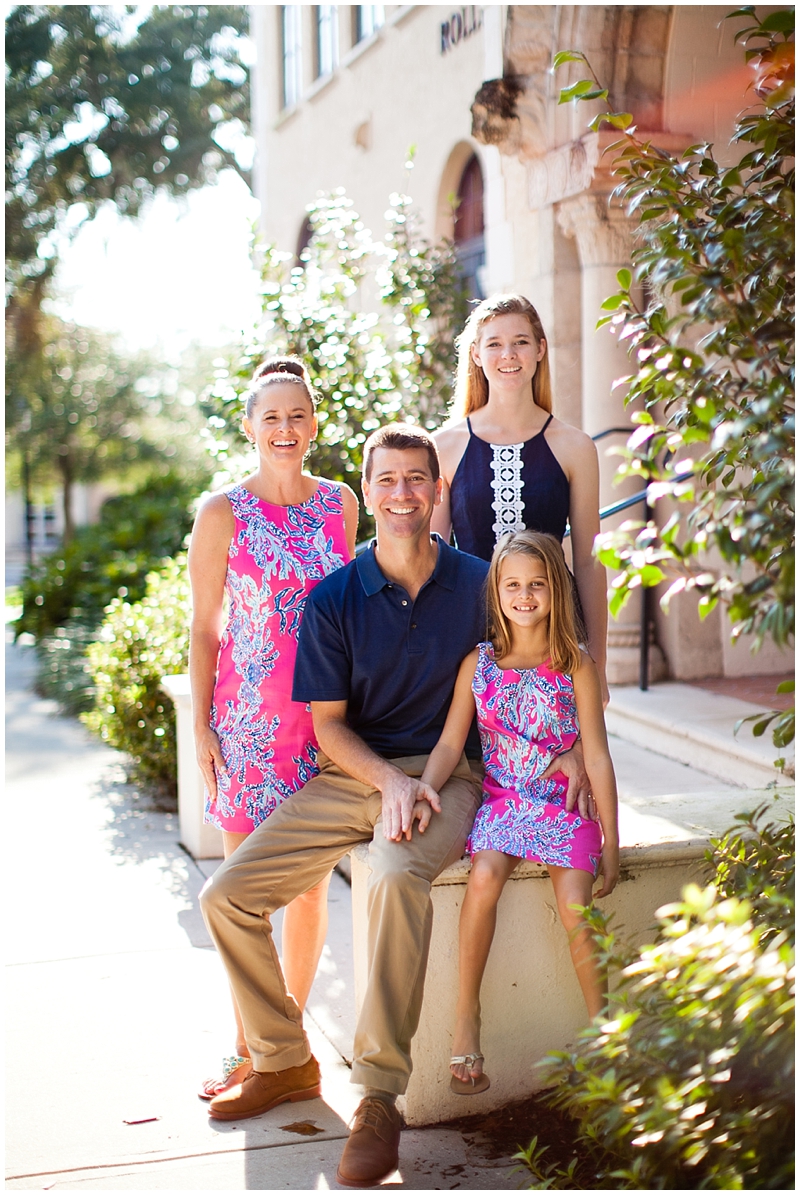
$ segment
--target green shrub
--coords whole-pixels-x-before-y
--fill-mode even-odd
[[[95,707],[83,720],[111,746],[127,753],[131,761],[130,778],[165,795],[174,796],[177,791],[177,749],[173,702],[160,686],[161,676],[185,672],[188,666],[190,595],[185,556],[179,556],[148,576],[145,596],[135,604],[118,597],[111,603],[97,639],[88,649],[89,668],[95,685]]]
[[[347,481],[358,490],[363,445],[370,433],[383,423],[404,416],[433,429],[443,421],[452,392],[456,363],[455,338],[469,314],[468,292],[452,241],[429,242],[421,233],[420,221],[407,196],[393,193],[389,200],[386,235],[377,242],[341,189],[328,196],[320,196],[307,210],[313,236],[302,254],[303,268],[295,266],[290,255],[265,246],[262,269],[263,319],[255,336],[249,339],[232,373],[220,368],[214,388],[202,405],[210,416],[207,434],[214,453],[223,462],[234,444],[242,445],[241,397],[259,360],[266,354],[292,352],[305,359],[322,397],[318,410],[319,434],[309,456],[312,471],[325,477]],[[364,288],[379,295],[380,303],[360,304]],[[362,516],[365,528],[371,526],[371,516]]]
[[[96,629],[88,627],[76,619],[56,628],[53,634],[42,637],[35,643],[39,666],[36,681],[36,691],[43,696],[57,701],[63,712],[69,715],[77,715],[90,710],[93,704],[94,687],[87,658],[87,649],[96,636]]]
[[[134,602],[144,596],[147,575],[162,559],[171,557],[180,550],[192,523],[187,509],[198,489],[174,473],[148,480],[147,485],[133,493],[115,497],[104,503],[98,524],[80,529],[70,544],[33,566],[22,583],[23,613],[15,625],[16,633],[29,632],[39,639],[54,635],[56,628],[74,620],[89,628],[99,626],[105,609],[114,598],[125,597]]]
[[[752,916],[764,939],[786,933],[794,945],[795,873],[795,828],[793,822],[780,825],[762,824],[767,805],[751,814],[743,814],[736,819],[743,824],[743,829],[731,829],[716,842],[708,857],[715,867],[714,882],[721,898],[736,897],[746,899],[752,907]]]
[[[634,955],[616,945],[600,913],[590,912],[608,963],[622,966],[619,987],[610,1000],[610,1015],[583,1032],[574,1051],[551,1054],[544,1062],[548,1083],[556,1083],[548,1102],[578,1118],[580,1140],[593,1162],[569,1171],[547,1164],[537,1140],[518,1157],[535,1178],[533,1189],[793,1189],[794,1091],[793,1044],[794,1013],[793,862],[794,827],[757,826],[760,814],[743,819],[757,833],[749,842],[737,828],[714,844],[717,885],[687,887],[680,902],[660,910],[657,940]],[[754,893],[753,903],[740,894]]]

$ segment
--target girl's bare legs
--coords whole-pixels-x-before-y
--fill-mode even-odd
[[[460,919],[459,936],[459,992],[453,1041],[453,1055],[466,1055],[480,1052],[480,988],[495,930],[497,904],[505,884],[519,862],[517,858],[493,850],[479,851],[474,855]],[[482,1073],[482,1065],[478,1061],[471,1069],[462,1064],[454,1064],[452,1071],[456,1078],[466,1082]]]
[[[287,987],[302,1011],[305,1006],[314,979],[327,932],[328,921],[327,898],[330,875],[314,888],[292,901],[285,909],[282,938],[283,952],[283,966]],[[236,1028],[236,1054],[249,1060],[249,1053],[241,1017],[235,997],[231,991]],[[228,858],[247,839],[248,834],[222,831],[224,859]],[[219,1083],[214,1086],[214,1093],[218,1094],[243,1081],[250,1072],[250,1067],[243,1065],[232,1072],[225,1084]]]
[[[597,962],[595,942],[580,913],[569,906],[574,905],[588,906],[592,900],[593,877],[587,872],[579,869],[548,866],[554,889],[560,918],[568,934],[571,957],[589,1014],[592,1019],[604,1010],[607,993],[607,981]]]

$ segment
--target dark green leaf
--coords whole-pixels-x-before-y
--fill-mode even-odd
[[[769,14],[761,21],[760,27],[763,32],[771,32],[790,33],[794,31],[795,25],[795,19],[793,10],[782,10]]]

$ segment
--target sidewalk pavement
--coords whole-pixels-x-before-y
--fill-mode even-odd
[[[159,811],[125,782],[119,756],[29,691],[34,662],[29,648],[7,647],[7,909],[7,1108],[6,1153],[8,1188],[38,1190],[336,1190],[335,1171],[359,1094],[350,1086],[348,1065],[354,1025],[349,886],[335,874],[330,897],[331,929],[306,1019],[311,1045],[323,1068],[323,1098],[284,1106],[242,1124],[211,1121],[196,1092],[203,1077],[219,1073],[221,1057],[232,1052],[232,1020],[227,983],[199,912],[197,896],[215,861],[198,866],[177,843],[177,815]],[[494,1158],[490,1142],[451,1126],[403,1132],[400,1169],[385,1185],[399,1189],[515,1190],[521,1182],[508,1157]],[[31,822],[30,850],[10,813]]]

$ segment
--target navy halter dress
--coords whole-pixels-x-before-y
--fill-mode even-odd
[[[490,444],[475,435],[468,417],[469,440],[450,487],[451,517],[458,549],[488,561],[500,537],[508,532],[527,529],[551,534],[561,542],[564,536],[569,514],[569,484],[544,435],[553,417],[551,414],[541,431],[524,443],[509,445]]]

